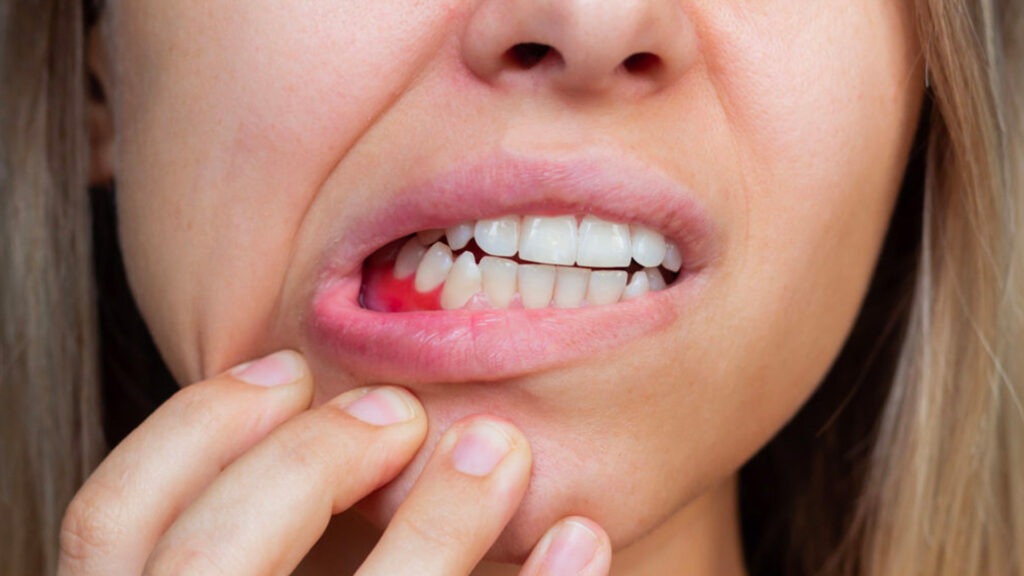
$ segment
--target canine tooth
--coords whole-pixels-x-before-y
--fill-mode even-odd
[[[552,298],[556,276],[555,267],[546,265],[531,265],[521,264],[518,269],[519,290],[524,308],[530,309],[543,308],[548,306]]]
[[[554,297],[555,306],[559,308],[575,308],[580,307],[586,295],[591,271],[585,268],[565,267],[557,267]]]
[[[576,262],[579,266],[603,268],[620,267],[628,267],[632,256],[629,227],[626,225],[605,221],[593,216],[585,216],[579,226],[578,253]]]
[[[475,261],[475,257],[472,252],[464,252],[456,259],[447,276],[440,297],[440,302],[442,309],[451,310],[462,308],[476,294],[481,291],[481,272]]]
[[[484,252],[494,256],[511,256],[515,255],[519,245],[519,235],[520,219],[517,215],[495,219],[480,220],[476,223],[474,233],[477,244]]]
[[[474,222],[465,222],[457,225],[446,230],[446,236],[447,242],[452,250],[459,250],[465,247],[473,237],[474,229]]]
[[[665,289],[667,285],[662,274],[658,268],[646,268],[644,271],[648,278],[648,283],[650,291],[659,291]]]
[[[479,266],[482,276],[482,286],[488,300],[493,307],[501,309],[508,308],[517,290],[517,270],[519,265],[514,261],[509,259],[486,256],[481,259]]]
[[[621,297],[623,301],[631,300],[645,295],[649,290],[649,282],[647,274],[642,270],[635,272],[623,292]]]
[[[610,304],[618,302],[624,291],[627,280],[627,272],[619,270],[610,271],[608,270],[596,270],[592,272],[588,288],[587,298],[588,304],[596,306]]]
[[[662,263],[666,250],[666,243],[664,237],[659,233],[649,228],[638,225],[631,226],[631,235],[632,257],[639,265],[646,267],[657,267]]]
[[[575,262],[577,254],[577,225],[575,216],[547,217],[527,216],[523,218],[519,252],[519,259],[527,261],[572,266]]]
[[[443,229],[432,229],[418,232],[416,235],[420,242],[425,246],[430,246],[444,236],[445,232]]]
[[[396,279],[404,279],[410,277],[416,272],[420,262],[427,250],[416,238],[411,238],[401,248],[397,256],[393,270],[393,274]]]
[[[682,266],[682,256],[678,247],[674,244],[671,243],[667,245],[665,256],[662,262],[662,266],[673,272],[679,272]]]
[[[429,248],[418,266],[414,283],[415,289],[419,292],[424,293],[432,291],[445,281],[447,275],[453,264],[453,256],[449,247],[445,243],[437,242]]]

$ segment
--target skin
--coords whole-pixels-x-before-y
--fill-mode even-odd
[[[468,574],[480,559],[526,563],[525,574],[539,573],[545,532],[571,516],[590,528],[597,546],[586,574],[612,573],[743,574],[735,490],[736,471],[793,415],[818,384],[845,341],[865,293],[899,188],[921,103],[923,80],[911,3],[880,0],[801,2],[480,0],[341,2],[135,0],[111,3],[103,27],[90,38],[90,64],[110,97],[93,108],[94,178],[117,180],[121,238],[132,291],[167,363],[182,385],[192,382],[111,455],[71,505],[65,524],[64,573],[89,574],[120,567],[224,573],[286,573],[305,556],[300,572],[355,570],[385,528],[389,529],[361,573],[404,573]],[[471,151],[528,151],[556,156],[579,149],[617,150],[649,163],[689,187],[707,208],[722,240],[720,256],[703,270],[706,285],[692,314],[613,352],[485,386],[391,382],[416,410],[412,422],[375,428],[346,415],[337,394],[372,384],[312,354],[301,323],[325,247],[403,186],[456,164]],[[480,417],[496,423],[514,448],[489,477],[473,479],[452,469],[453,436]],[[245,360],[287,347],[305,354],[300,378],[281,387],[255,389],[223,371]],[[567,63],[515,72],[495,56],[514,43],[537,41],[538,29]],[[673,71],[659,76],[615,72],[615,64],[638,51],[653,52]],[[513,574],[519,569],[485,562],[473,574]],[[641,25],[652,14],[679,25],[660,29]],[[159,503],[138,486],[168,486]],[[371,492],[356,514],[342,512]],[[191,455],[187,466],[167,453]]]

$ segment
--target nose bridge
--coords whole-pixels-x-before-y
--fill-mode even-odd
[[[678,78],[695,61],[696,41],[694,29],[678,0],[481,0],[471,17],[463,39],[463,57],[468,67],[481,78],[493,82],[505,74],[530,74],[541,77],[553,87],[571,91],[600,92],[624,85],[654,89]]]

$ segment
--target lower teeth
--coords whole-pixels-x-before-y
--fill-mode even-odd
[[[452,310],[464,308],[574,308],[612,304],[642,297],[648,292],[663,290],[680,275],[662,268],[644,268],[635,263],[628,269],[595,269],[573,266],[557,266],[522,262],[515,258],[502,258],[485,255],[473,241],[455,254],[444,241],[436,241],[428,248],[414,235],[409,239],[391,244],[369,258],[364,267],[364,280],[360,298],[363,307],[377,311],[392,312],[427,310]]]

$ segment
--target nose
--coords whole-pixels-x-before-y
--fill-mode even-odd
[[[650,93],[674,82],[692,66],[698,51],[695,28],[677,0],[481,0],[471,16],[465,31],[461,50],[465,63],[474,74],[488,82],[497,83],[504,79],[525,77],[564,92],[594,94],[621,91],[633,93]]]

